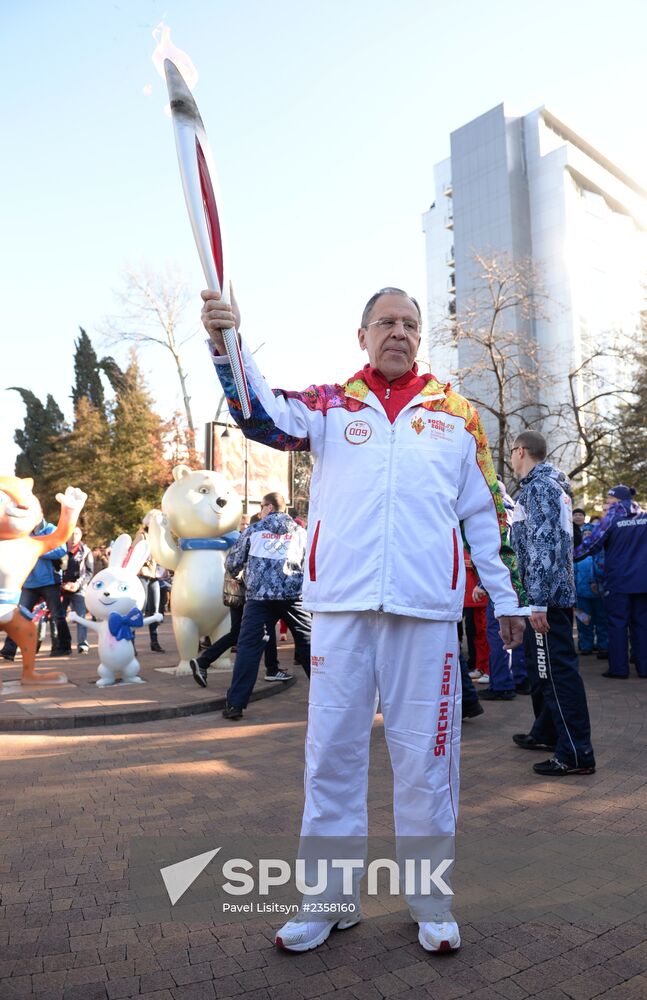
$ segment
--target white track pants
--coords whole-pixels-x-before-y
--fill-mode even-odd
[[[375,612],[317,613],[313,616],[311,673],[306,751],[305,804],[301,834],[305,837],[366,837],[368,830],[367,797],[370,735],[379,693],[386,738],[394,775],[394,816],[396,837],[452,837],[455,833],[458,803],[461,712],[461,685],[456,622],[439,622]],[[409,898],[412,915],[417,908]]]

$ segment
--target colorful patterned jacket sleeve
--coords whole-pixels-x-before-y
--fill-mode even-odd
[[[225,566],[228,573],[235,577],[241,572],[245,566],[248,557],[250,544],[250,535],[249,528],[241,533],[227,555],[225,562]]]
[[[478,575],[494,604],[496,616],[519,614],[519,608],[528,603],[517,570],[516,557],[509,543],[506,513],[485,432],[477,411],[465,398],[450,390],[440,405],[443,410],[464,417],[466,432],[466,448],[462,459],[463,475],[456,509]],[[514,604],[509,601],[511,583],[518,602]]]
[[[260,372],[250,351],[243,341],[241,345],[251,402],[251,417],[247,420],[243,419],[239,401],[236,396],[231,369],[227,359],[213,357],[214,365],[226,397],[230,413],[246,437],[282,451],[311,451],[316,454],[323,441],[324,426],[323,419],[329,404],[334,401],[341,387],[335,386],[313,386],[301,393],[270,389],[265,379]]]
[[[572,607],[576,602],[573,568],[571,507],[565,504],[563,491],[554,477],[540,472],[548,467],[548,463],[535,467],[535,475],[523,486],[518,498],[517,510],[520,518],[513,523],[513,539],[519,538],[518,552],[523,581],[531,606],[539,610],[550,606],[563,607]]]

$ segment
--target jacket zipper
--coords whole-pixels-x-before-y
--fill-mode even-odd
[[[386,511],[384,535],[384,546],[382,572],[382,581],[379,610],[384,611],[384,598],[386,583],[387,561],[389,542],[390,513],[391,502],[390,497],[393,460],[396,428],[394,423],[391,428],[390,446],[387,476],[386,503]]]
[[[309,576],[311,582],[316,582],[316,551],[320,528],[320,520],[318,520],[316,526],[310,553],[309,558]]]
[[[458,574],[459,564],[458,542],[457,538],[456,529],[452,527],[453,551],[453,568],[451,589],[456,590]]]

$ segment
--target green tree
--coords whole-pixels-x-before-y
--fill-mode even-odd
[[[15,474],[21,477],[31,477],[34,481],[34,491],[43,504],[45,510],[56,510],[56,502],[50,503],[46,494],[46,485],[44,479],[44,464],[53,441],[66,431],[66,426],[63,414],[53,397],[48,393],[45,404],[30,390],[19,387],[10,387],[19,393],[25,405],[26,409],[23,428],[15,429],[14,440],[21,450],[16,459]]]
[[[592,489],[598,487],[601,498],[612,486],[622,483],[636,488],[639,501],[644,507],[647,502],[647,316],[645,316],[633,350],[624,352],[624,369],[633,376],[630,389],[626,391],[613,413],[613,426],[602,447],[598,449],[590,470]]]
[[[146,512],[153,507],[159,507],[162,495],[171,478],[170,464],[164,457],[164,423],[152,408],[152,401],[139,366],[136,353],[133,349],[121,389],[117,393],[113,410],[111,433],[111,468],[113,472],[110,493],[109,509],[115,534],[125,531],[132,534],[137,528]]]
[[[119,473],[112,468],[112,457],[110,447],[110,432],[103,414],[83,395],[76,406],[74,428],[52,439],[44,463],[45,492],[47,497],[53,497],[69,485],[80,487],[88,494],[88,499],[81,516],[81,522],[89,545],[104,542],[113,537],[110,501],[113,481]]]
[[[314,464],[313,455],[309,452],[290,452],[293,490],[293,507],[297,516],[307,519],[308,513],[311,477]]]
[[[75,411],[81,401],[85,396],[91,405],[95,407],[100,414],[105,417],[106,413],[105,394],[100,374],[100,364],[93,346],[85,330],[80,326],[80,335],[75,344],[74,369],[75,377],[72,393],[72,398]]]

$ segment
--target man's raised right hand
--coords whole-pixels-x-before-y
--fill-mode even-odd
[[[238,329],[240,325],[240,312],[232,289],[230,287],[231,304],[224,303],[220,292],[207,290],[200,292],[204,303],[201,314],[201,320],[217,354],[222,355],[226,354],[226,349],[221,331],[233,328]]]

